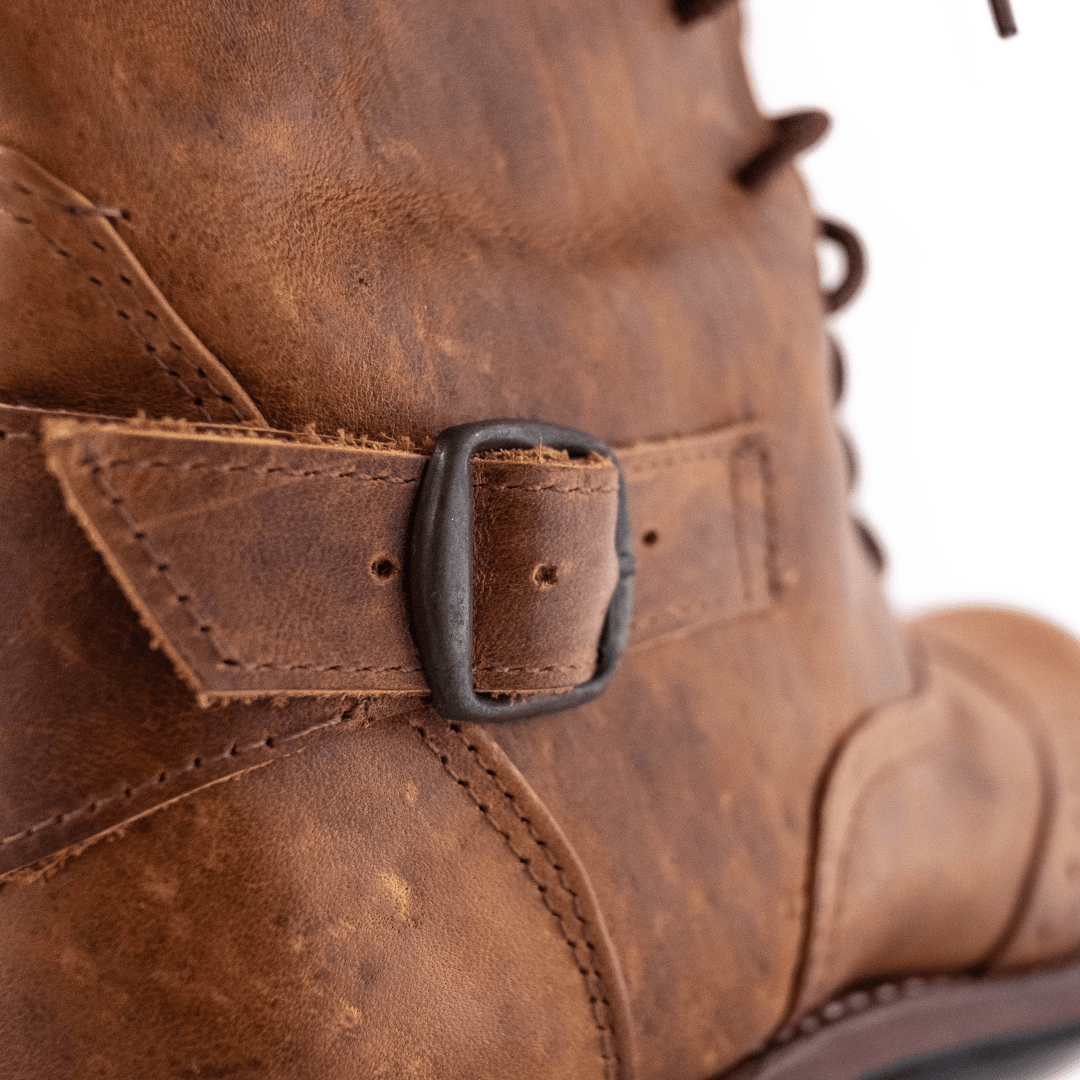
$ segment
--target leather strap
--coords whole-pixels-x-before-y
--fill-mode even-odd
[[[112,420],[8,407],[0,409],[0,455],[19,454],[38,468],[2,469],[0,483],[49,482],[45,465],[59,482],[68,506],[160,647],[204,705],[220,699],[341,693],[395,694],[424,692],[425,680],[408,625],[406,545],[410,511],[426,457],[378,445],[237,427]],[[600,630],[617,575],[613,542],[617,486],[615,466],[603,460],[573,461],[545,451],[497,453],[474,460],[474,664],[477,690],[510,694],[560,690],[591,676]],[[769,441],[763,427],[745,423],[712,434],[618,451],[628,486],[639,561],[631,649],[706,621],[736,617],[767,607],[775,591]]]

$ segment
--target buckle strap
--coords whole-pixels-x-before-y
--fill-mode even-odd
[[[0,606],[8,632],[0,636],[0,682],[7,711],[0,824],[0,874],[50,855],[204,785],[398,712],[427,690],[406,621],[404,548],[415,489],[426,457],[251,429],[117,422],[19,407],[0,407]],[[600,630],[617,571],[614,551],[615,471],[601,462],[566,463],[547,453],[511,451],[473,460],[474,502],[474,644],[485,657],[475,675],[477,689],[525,695],[586,681],[593,673]],[[795,579],[787,546],[778,545],[778,512],[789,496],[773,491],[774,442],[762,426],[742,425],[699,437],[620,449],[636,548],[635,607],[626,657],[703,625],[762,612],[778,598],[776,563],[786,584]],[[270,661],[270,668],[217,670],[211,653],[200,654],[182,595],[198,597],[238,659]],[[105,495],[93,483],[92,458],[163,462],[167,465],[117,466],[105,473],[115,494]],[[151,653],[113,582],[119,582],[171,664]],[[184,667],[202,702],[232,702],[204,710],[169,669]],[[180,593],[166,591],[151,572],[165,562]],[[360,484],[344,476],[346,466],[382,480]],[[389,671],[331,671],[347,656],[356,667]],[[325,671],[285,667],[297,659]],[[63,489],[77,516],[64,509]]]
[[[421,454],[244,428],[115,421],[6,407],[0,421],[19,419],[28,432],[40,426],[42,450],[71,510],[156,641],[203,704],[222,699],[336,693],[395,694],[424,692],[428,683],[410,629],[407,595],[409,519],[428,458]],[[604,621],[620,574],[614,542],[619,472],[611,460],[521,450],[473,458],[473,676],[477,691],[518,697],[566,691],[593,678]],[[768,437],[759,425],[739,425],[711,435],[621,450],[639,569],[629,647],[636,648],[693,625],[762,610],[776,593]]]

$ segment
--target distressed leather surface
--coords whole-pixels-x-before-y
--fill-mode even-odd
[[[985,609],[962,609],[937,613],[918,622],[919,634],[954,666],[980,682],[1025,720],[1033,736],[1042,744],[1047,764],[1049,809],[1029,889],[1014,932],[993,961],[999,971],[1018,971],[1073,955],[1080,949],[1080,700],[1076,694],[1080,679],[1080,647],[1074,638],[1057,628],[1023,613]]]
[[[337,703],[339,694],[421,695],[427,686],[408,626],[406,541],[410,508],[425,459],[421,454],[343,446],[306,436],[205,427],[126,424],[16,407],[0,407],[0,496],[5,524],[0,549],[9,573],[3,583],[5,637],[0,666],[11,709],[4,731],[0,873],[86,838],[160,800],[244,768],[282,746],[296,747],[349,720],[356,697]],[[475,670],[479,688],[521,691],[548,684],[554,668],[580,683],[592,674],[600,628],[617,570],[614,557],[615,471],[611,465],[495,457],[475,461]],[[662,523],[665,548],[704,546],[708,557],[671,566],[639,527],[640,587],[631,643],[762,610],[773,601],[765,465],[769,462],[765,431],[742,425],[713,435],[629,448],[624,463],[633,518]],[[239,697],[241,706],[200,715],[180,688],[149,682],[148,694],[128,692],[128,673],[144,670],[153,641],[203,705]],[[84,663],[102,680],[100,728],[86,702],[69,715],[66,683],[55,684],[55,671],[85,672]],[[254,698],[307,693],[325,700],[261,713],[249,705]],[[56,695],[37,725],[20,725],[30,691],[41,704],[42,686],[56,684]],[[72,583],[100,579],[102,561],[109,572],[109,634],[101,635],[102,596]],[[93,747],[73,773],[66,758],[80,746]],[[190,721],[159,719],[161,710],[180,706]],[[536,566],[556,567],[556,582],[536,581]],[[102,488],[91,470],[104,460],[112,464]],[[386,580],[376,570],[387,561],[394,571]]]
[[[5,255],[0,265],[0,400],[48,408],[66,404],[102,414],[127,415],[137,408],[146,414],[220,423],[266,424],[255,405],[229,372],[180,319],[102,212],[119,213],[119,207],[98,207],[13,147],[0,146],[0,244]]]
[[[838,748],[835,764],[825,778],[815,859],[814,902],[810,941],[794,1017],[825,1002],[839,990],[893,973],[952,973],[986,966],[1015,931],[1015,921],[1026,899],[1033,858],[1038,854],[1052,799],[1043,747],[1026,714],[1002,702],[935,651],[923,658],[923,684],[915,696],[877,711],[857,725]]]
[[[409,628],[406,573],[409,521],[426,458],[417,454],[250,438],[238,431],[196,434],[82,424],[70,420],[45,423],[44,453],[74,512],[184,679],[207,701],[219,696],[339,691],[423,691],[427,685]],[[475,670],[482,690],[565,688],[591,678],[605,613],[619,574],[614,543],[618,474],[611,463],[523,463],[490,459],[475,464],[476,515],[475,606],[482,615],[474,635]]]
[[[543,822],[537,819],[534,841],[501,791],[489,817],[450,775],[468,777],[458,759],[473,756],[436,716],[355,726],[351,738],[292,755],[272,767],[254,768],[139,820],[71,860],[54,876],[39,875],[4,888],[0,908],[2,1031],[0,1067],[6,1077],[125,1078],[209,1076],[341,1077],[577,1077],[607,1080],[620,1074],[612,1011],[589,997],[614,995],[603,975],[603,928],[576,916],[571,868],[560,876],[545,859]],[[491,785],[505,782],[498,762],[486,760],[479,773]],[[518,860],[536,858],[536,872]],[[430,724],[422,737],[412,724]]]
[[[31,484],[21,541],[64,572],[28,606],[12,634],[3,738],[34,746],[34,763],[4,795],[18,809],[42,776],[87,791],[119,771],[164,785],[105,791],[132,825],[83,840],[90,802],[33,833],[38,867],[11,877],[0,893],[6,940],[1,1057],[18,1077],[211,1072],[362,1074],[588,1076],[708,1078],[765,1043],[790,1014],[811,929],[814,840],[822,781],[853,725],[915,692],[906,641],[847,518],[844,454],[834,426],[812,207],[790,168],[752,194],[731,178],[770,138],[743,73],[735,8],[685,27],[664,3],[504,3],[227,6],[200,0],[147,13],[129,0],[11,2],[0,11],[0,137],[98,206],[124,208],[114,228],[198,338],[233,373],[274,428],[426,440],[450,424],[494,416],[530,416],[589,430],[619,448],[761,423],[774,432],[764,530],[775,602],[733,620],[711,619],[708,606],[665,612],[673,631],[631,647],[609,692],[584,709],[479,733],[472,744],[487,763],[505,755],[595,897],[595,910],[545,904],[525,847],[554,835],[511,813],[487,769],[464,775],[431,735],[422,704],[377,698],[232,703],[204,710],[158,651],[73,518],[51,533],[33,523],[57,519],[58,488]],[[57,366],[12,387],[8,403],[96,412],[78,354],[68,359],[67,293],[51,286],[19,333]],[[833,979],[891,974],[889,879],[868,859],[853,886],[866,912],[885,913],[881,941],[869,931],[832,965]],[[723,525],[718,516],[673,539],[660,496],[641,519],[657,541],[641,554],[685,582]],[[116,324],[98,317],[111,412],[190,416],[131,380],[113,378]],[[1003,907],[1003,885],[967,938],[919,947],[920,964],[978,965]],[[998,774],[997,726],[1009,748],[1024,745],[995,705],[971,727],[972,776]],[[928,925],[947,926],[954,897],[982,888],[965,859],[921,894]],[[366,1048],[345,1047],[333,1024],[357,979],[371,979]],[[392,923],[382,873],[397,873],[427,904],[414,934]],[[264,766],[215,784],[227,766],[186,755],[201,742]],[[897,840],[911,881],[928,872],[918,827]],[[583,965],[570,919],[582,918],[611,961]],[[387,809],[411,781],[427,825],[413,827]],[[1054,663],[1057,715],[1070,714],[1073,670]],[[930,746],[958,728],[950,712],[925,717]],[[1031,804],[1025,771],[1004,800],[1023,818]],[[344,947],[341,921],[378,927]],[[1018,844],[1012,823],[996,848],[1013,860]],[[511,972],[489,979],[505,951]],[[879,819],[855,814],[856,835]],[[304,926],[299,949],[282,930]]]
[[[427,686],[409,630],[407,570],[409,523],[426,456],[278,434],[258,437],[239,429],[200,432],[42,416],[42,452],[75,516],[180,674],[203,700],[239,695],[341,691],[415,692]],[[549,456],[528,462],[497,454],[474,461],[474,670],[478,690],[509,692],[568,688],[592,677],[601,629],[618,574],[614,540],[619,475],[614,464]],[[638,644],[704,620],[735,617],[767,607],[775,589],[769,522],[767,433],[754,425],[739,425],[708,436],[629,448],[624,467],[633,522],[662,522],[665,555],[644,560],[630,640]],[[650,556],[659,542],[659,530],[635,524],[638,549]],[[680,550],[703,549],[701,559],[682,558]]]

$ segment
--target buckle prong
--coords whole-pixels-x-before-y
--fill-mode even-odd
[[[410,563],[412,614],[416,639],[435,710],[445,719],[455,721],[497,721],[527,718],[573,708],[597,697],[607,687],[628,637],[633,597],[634,557],[625,479],[610,446],[586,433],[554,424],[508,419],[470,423],[448,428],[438,436],[432,456],[425,469],[414,509]],[[619,474],[617,521],[614,541],[619,565],[619,579],[607,610],[599,644],[596,670],[589,680],[561,693],[530,696],[517,701],[501,701],[494,695],[476,693],[473,683],[472,656],[473,609],[472,492],[470,461],[474,454],[492,449],[529,449],[540,446],[584,456],[594,451],[614,461]]]

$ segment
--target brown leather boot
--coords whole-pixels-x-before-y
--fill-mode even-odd
[[[789,158],[824,129],[818,113],[772,121],[756,109],[742,68],[737,8],[698,3],[349,4],[9,0],[0,11],[0,240],[4,312],[0,391],[2,814],[0,1072],[11,1078],[289,1077],[831,1078],[968,1038],[1080,1019],[1080,970],[1064,963],[1080,943],[1080,647],[1061,632],[1019,615],[963,610],[900,626],[883,603],[874,541],[847,513],[848,457],[832,416],[841,374],[824,319],[856,283],[822,300],[813,250],[820,226]],[[829,226],[856,270],[858,247],[845,229]]]

